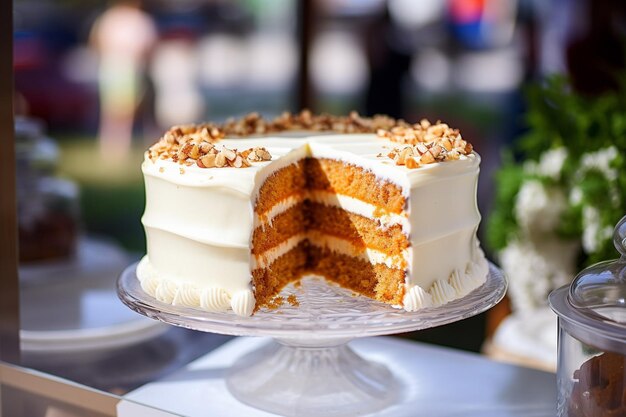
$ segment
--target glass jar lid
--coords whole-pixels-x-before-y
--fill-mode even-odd
[[[550,294],[549,301],[552,308],[561,318],[561,322],[573,336],[593,346],[607,350],[626,352],[626,216],[616,225],[613,238],[614,244],[620,255],[619,259],[599,263],[591,266],[581,271],[570,285],[559,288]]]

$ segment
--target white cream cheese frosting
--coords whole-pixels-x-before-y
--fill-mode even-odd
[[[475,152],[456,160],[429,164],[411,170],[379,155],[387,153],[398,144],[370,134],[281,135],[274,137],[223,139],[218,143],[231,149],[244,149],[263,146],[272,154],[272,161],[255,162],[248,168],[224,168],[206,169],[178,164],[168,159],[152,160],[146,156],[142,166],[146,187],[146,209],[142,219],[147,239],[147,253],[138,266],[137,274],[145,291],[161,301],[213,311],[233,310],[238,315],[251,315],[255,304],[250,272],[252,267],[265,266],[305,239],[306,235],[296,236],[256,258],[250,254],[250,233],[257,226],[306,199],[336,206],[378,221],[383,228],[398,224],[409,238],[411,247],[398,259],[370,249],[359,255],[373,262],[407,270],[403,307],[409,311],[442,304],[465,295],[484,282],[489,269],[475,237],[480,218],[476,203],[476,191],[480,159]],[[379,179],[389,181],[399,186],[408,202],[404,214],[379,213],[375,206],[351,197],[318,192],[289,197],[261,216],[254,213],[253,205],[260,186],[273,172],[307,157],[336,159],[371,170]],[[335,251],[356,255],[356,250],[340,239],[327,238],[323,244]]]

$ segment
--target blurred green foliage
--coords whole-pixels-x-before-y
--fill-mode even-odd
[[[134,147],[128,155],[122,159],[114,160],[103,158],[100,154],[97,141],[89,139],[66,139],[60,141],[61,156],[59,174],[76,182],[80,189],[81,227],[88,234],[103,236],[113,239],[130,251],[140,253],[145,252],[145,235],[140,221],[145,203],[144,187],[140,166],[145,148],[141,146]]]
[[[570,199],[556,232],[560,236],[567,239],[580,238],[583,232],[583,207],[588,206],[597,209],[600,215],[600,224],[604,227],[615,225],[626,212],[626,109],[626,81],[619,90],[596,97],[584,96],[573,91],[566,77],[554,75],[543,83],[530,85],[526,90],[528,109],[525,119],[529,130],[505,156],[503,165],[496,175],[496,192],[494,209],[487,223],[487,244],[495,251],[501,250],[512,240],[520,238],[520,231],[514,213],[517,195],[524,181],[535,179],[564,190],[567,197],[575,187],[579,190],[580,199]],[[564,147],[568,154],[558,178],[542,176],[524,169],[524,161],[538,161],[547,150]],[[595,167],[582,169],[581,165],[584,155],[612,147],[616,147],[617,155],[609,164],[617,173],[617,178],[609,178],[602,170]],[[581,266],[616,257],[611,238],[601,240],[599,247],[592,253],[583,254]]]

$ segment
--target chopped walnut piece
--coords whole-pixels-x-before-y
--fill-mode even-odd
[[[428,151],[428,147],[424,144],[422,143],[418,143],[416,146],[417,151],[418,149],[419,154],[423,154],[427,152]]]
[[[219,168],[223,167],[225,166],[227,161],[225,156],[223,152],[221,152],[217,154],[215,162],[215,166]]]
[[[413,157],[409,158],[405,161],[405,163],[406,167],[410,169],[414,169],[419,167],[420,165],[420,163]]]
[[[271,160],[271,155],[265,148],[261,147],[255,147],[245,151],[245,155],[249,161],[254,162],[267,161]]]
[[[188,154],[189,157],[195,160],[200,156],[200,152],[199,148],[197,144],[194,144],[191,148],[190,152]]]
[[[221,152],[228,161],[232,161],[231,162],[235,160],[237,155],[236,152],[230,149],[224,147],[222,151]]]
[[[214,154],[208,154],[201,157],[197,160],[197,165],[202,168],[211,168],[216,166],[216,155]]]
[[[408,146],[403,149],[402,150],[399,155],[399,160],[401,160],[403,165],[406,160],[406,159],[413,156],[413,149],[409,146]]]
[[[429,164],[435,162],[435,158],[433,156],[430,152],[426,152],[421,156],[420,161],[421,164]]]
[[[442,147],[438,145],[434,145],[429,149],[429,153],[431,154],[433,158],[437,159],[441,154],[443,148]]]
[[[201,142],[199,145],[199,149],[202,154],[206,154],[210,152],[214,147],[214,146],[212,143],[208,142]]]

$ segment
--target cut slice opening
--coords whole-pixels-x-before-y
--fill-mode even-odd
[[[257,308],[276,307],[275,298],[285,286],[313,273],[359,294],[393,305],[402,305],[408,268],[407,254],[410,244],[407,231],[401,222],[383,220],[383,215],[408,216],[405,210],[407,203],[400,186],[381,178],[365,168],[337,160],[307,157],[277,170],[268,176],[260,186],[254,206],[255,226],[251,236],[252,276]],[[319,195],[338,195],[343,199],[319,198]],[[349,204],[341,204],[342,199]]]

